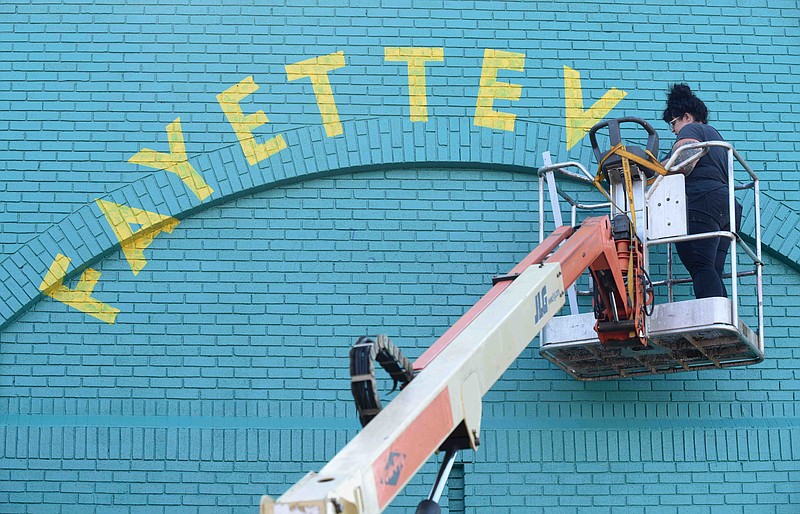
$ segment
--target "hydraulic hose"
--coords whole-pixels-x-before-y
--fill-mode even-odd
[[[375,376],[374,362],[377,361],[385,371],[389,373],[394,382],[392,391],[397,390],[398,384],[402,390],[414,377],[412,364],[390,340],[386,335],[379,335],[374,341],[366,336],[359,338],[350,350],[350,363],[351,389],[362,427],[367,425],[381,410],[381,406]]]

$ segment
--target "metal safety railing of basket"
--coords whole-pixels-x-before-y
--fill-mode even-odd
[[[692,283],[689,277],[675,277],[673,243],[710,238],[723,237],[731,240],[730,261],[731,272],[723,277],[731,279],[731,320],[734,327],[739,325],[739,282],[742,277],[756,276],[755,291],[757,298],[758,347],[763,352],[764,346],[763,269],[759,178],[739,153],[729,143],[722,141],[710,141],[685,145],[677,148],[665,164],[665,168],[672,174],[689,162],[696,161],[712,147],[725,148],[727,155],[729,198],[730,231],[720,231],[668,237],[649,241],[645,232],[645,252],[649,254],[650,248],[667,244],[667,279],[652,282],[653,287],[667,287],[667,302],[674,302],[674,285]],[[569,161],[544,166],[538,169],[539,183],[539,242],[545,239],[545,192],[548,175],[594,186],[594,178],[581,163]],[[755,248],[751,248],[737,232],[742,228],[736,226],[735,209],[735,191],[753,191],[755,233],[753,239]],[[579,214],[613,209],[611,202],[587,203],[578,202],[553,182],[555,193],[570,205],[571,226],[579,224]],[[752,260],[753,269],[749,271],[739,271],[738,252],[739,247]],[[735,161],[739,163],[748,174],[750,181],[736,185],[734,174]],[[678,163],[682,153],[699,148],[703,153]],[[551,191],[551,206],[554,211],[560,208]],[[647,190],[654,190],[662,177],[658,176]],[[591,291],[578,291],[577,295],[590,295]],[[580,173],[568,170],[575,167]],[[649,264],[649,256],[644,260]]]

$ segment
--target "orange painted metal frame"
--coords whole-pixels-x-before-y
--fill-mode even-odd
[[[445,388],[381,455],[372,465],[380,510],[385,508],[388,504],[454,429],[454,424],[449,389]]]
[[[605,216],[586,218],[579,229],[575,232],[564,245],[544,262],[549,263],[560,263],[562,272],[564,287],[568,287],[575,282],[586,269],[599,270],[607,270],[611,272],[616,289],[618,293],[615,298],[619,316],[624,319],[631,319],[633,308],[626,299],[627,297],[623,271],[627,272],[627,262],[621,263],[617,251],[617,247],[612,235],[609,218]]]
[[[620,261],[612,234],[609,218],[605,216],[586,218],[577,231],[567,226],[559,227],[518,264],[511,271],[509,275],[522,273],[529,266],[541,263],[560,263],[564,288],[571,286],[586,269],[610,271],[616,288],[619,293],[615,297],[618,312],[623,319],[632,319],[634,308],[627,300],[626,289],[623,274],[628,269]],[[413,367],[415,371],[421,371],[437,356],[481,313],[510,285],[511,280],[497,283],[445,333],[414,362]],[[560,249],[555,249],[564,241]]]
[[[495,285],[447,331],[414,362],[413,367],[416,372],[423,369],[437,356],[481,313],[510,285],[511,281],[501,281]],[[541,263],[559,244],[571,236],[574,232],[572,227],[564,226],[558,228],[552,233],[518,264],[511,271],[509,275],[521,273],[530,266]]]

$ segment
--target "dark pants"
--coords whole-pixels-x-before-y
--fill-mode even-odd
[[[682,262],[692,277],[695,298],[718,297],[727,297],[727,293],[722,277],[725,263],[730,245],[729,238],[718,237],[680,243],[676,243],[677,252]],[[709,192],[701,198],[690,200],[688,212],[688,234],[730,230],[730,221],[727,188]],[[740,228],[743,207],[736,201],[736,228]]]

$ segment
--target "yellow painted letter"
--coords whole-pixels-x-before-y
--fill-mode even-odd
[[[278,135],[262,143],[257,143],[253,134],[255,129],[265,124],[269,121],[265,113],[261,110],[249,115],[244,115],[239,102],[260,88],[251,76],[244,79],[239,83],[221,93],[216,97],[221,107],[239,140],[241,147],[248,162],[252,166],[264,160],[286,148],[286,142],[282,136]]]
[[[327,136],[332,137],[342,134],[343,131],[329,78],[328,72],[345,66],[344,52],[342,51],[323,56],[309,59],[285,66],[288,80],[292,81],[306,77],[310,78]]]
[[[157,235],[164,231],[171,233],[179,223],[178,219],[156,213],[97,199],[97,203],[121,245],[121,247],[134,275],[138,274],[147,263],[143,250],[149,246]],[[130,224],[138,225],[142,227],[134,233]]]
[[[62,284],[71,259],[59,253],[50,267],[39,288],[45,295],[109,324],[114,323],[119,310],[91,297],[94,288],[101,274],[96,270],[89,268],[83,272],[75,289],[70,289]]]
[[[410,111],[410,118],[412,122],[427,121],[428,117],[426,89],[426,61],[444,61],[444,48],[387,47],[385,51],[385,61],[392,61],[407,62]]]
[[[566,112],[567,146],[568,150],[580,141],[588,131],[616,106],[628,93],[615,88],[609,90],[587,110],[585,111],[579,72],[564,65],[564,81]]]
[[[497,74],[500,69],[505,69],[520,72],[524,71],[524,64],[525,54],[498,50],[486,49],[484,55],[480,84],[474,119],[474,125],[499,130],[514,131],[514,123],[516,115],[509,113],[495,111],[492,106],[495,99],[515,101],[520,98],[522,89],[520,85],[497,81]]]
[[[186,154],[184,138],[179,117],[166,127],[170,150],[169,154],[164,153],[145,148],[130,158],[129,162],[164,171],[175,173],[201,201],[213,193],[213,189],[207,185],[201,176],[191,165]]]

